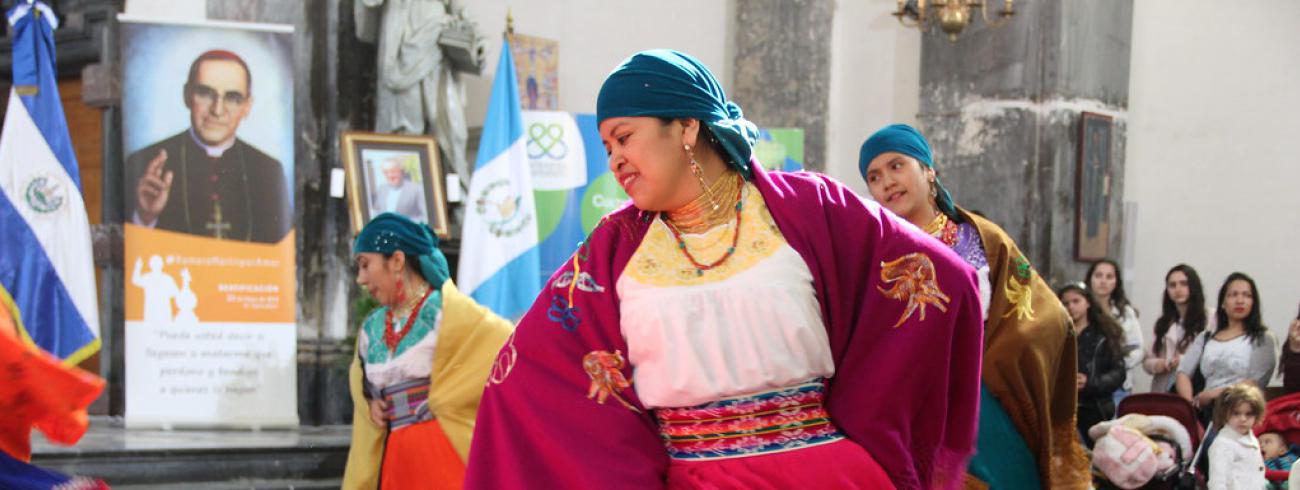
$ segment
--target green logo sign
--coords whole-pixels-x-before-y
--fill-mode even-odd
[[[623,205],[629,198],[617,181],[612,172],[606,172],[589,184],[581,200],[581,218],[584,234],[590,233],[598,223],[600,218]]]

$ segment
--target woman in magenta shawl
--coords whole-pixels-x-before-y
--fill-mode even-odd
[[[608,215],[550,281],[499,354],[482,399],[468,468],[467,489],[555,488],[952,488],[961,484],[965,462],[972,452],[977,418],[982,322],[975,272],[947,248],[822,174],[766,172],[751,158],[756,132],[707,68],[690,56],[669,49],[636,53],[607,77],[597,100],[597,118],[611,169],[633,203]]]

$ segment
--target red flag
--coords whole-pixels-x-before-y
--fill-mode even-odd
[[[6,414],[0,420],[0,450],[21,461],[30,461],[30,440],[32,428],[40,430],[50,441],[61,444],[74,444],[83,436],[88,426],[86,410],[103,389],[104,380],[79,368],[63,365],[59,360],[18,338],[10,313],[7,308],[0,307],[0,413]]]

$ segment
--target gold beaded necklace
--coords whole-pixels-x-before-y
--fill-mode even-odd
[[[682,232],[679,228],[674,225],[671,219],[663,218],[666,225],[678,243],[678,247],[695,269],[697,276],[702,276],[704,272],[716,268],[728,260],[735,253],[737,245],[742,222],[744,181],[740,175],[736,174],[735,203],[733,207],[735,215],[735,227],[729,247],[721,257],[709,263],[701,263],[689,250]]]
[[[956,245],[957,231],[957,227],[956,223],[950,220],[946,214],[939,212],[935,218],[930,223],[925,226],[924,230],[926,233],[939,239],[951,248]]]
[[[677,209],[665,213],[667,219],[676,229],[688,234],[695,234],[702,233],[730,220],[735,208],[728,206],[717,206],[712,196],[730,196],[735,195],[737,187],[743,186],[743,179],[738,178],[739,174],[732,171],[727,171],[716,179],[701,195],[689,203]]]

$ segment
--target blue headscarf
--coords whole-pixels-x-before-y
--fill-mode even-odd
[[[932,149],[926,139],[917,129],[905,124],[893,124],[879,130],[864,142],[860,150],[859,167],[861,176],[866,179],[869,165],[873,159],[885,152],[896,152],[914,158],[931,169],[934,168]],[[952,197],[936,175],[934,182],[936,193],[936,204],[940,211],[949,217],[960,221]]]
[[[445,257],[438,248],[438,240],[435,233],[426,225],[417,223],[404,216],[389,212],[385,212],[376,216],[360,231],[355,240],[353,250],[354,254],[368,252],[378,253],[388,256],[399,250],[419,265],[416,270],[434,289],[440,288],[449,276],[449,268]]]
[[[748,179],[751,175],[749,166],[758,133],[756,126],[744,118],[741,108],[728,100],[720,84],[707,67],[691,56],[674,50],[659,49],[639,52],[628,58],[607,77],[598,93],[597,114],[598,123],[612,117],[641,117],[690,118],[699,120],[713,135],[726,154],[729,165],[737,170]]]

